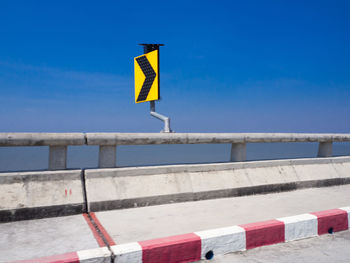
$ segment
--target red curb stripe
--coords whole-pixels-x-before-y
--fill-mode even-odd
[[[261,246],[274,244],[278,243],[285,242],[285,227],[283,222],[276,220],[269,220],[267,221],[255,223],[240,225],[241,227],[245,229],[246,233],[246,249],[250,249]]]
[[[339,209],[330,209],[332,210],[327,210],[318,212],[310,213],[312,214],[316,216],[317,216],[318,224],[318,235],[326,234],[332,227],[332,232],[336,232],[349,229],[348,228],[348,214],[346,211]]]
[[[166,262],[170,263],[181,262],[190,262],[200,260],[201,256],[201,241],[200,237],[193,233],[189,233],[191,234],[187,234],[156,239],[145,241],[138,242],[142,248],[142,263],[162,263]]]
[[[101,232],[108,244],[110,246],[116,245],[116,244],[112,238],[108,233],[104,227],[102,225],[95,214],[96,213],[91,212],[90,215]]]
[[[11,262],[14,263],[79,263],[80,261],[77,253],[75,252],[71,252],[69,253],[45,257],[35,259],[19,261]]]
[[[97,231],[95,227],[90,220],[89,216],[87,215],[89,214],[84,213],[83,216],[85,219],[93,234],[99,246],[102,247],[106,246],[106,245],[102,238]]]

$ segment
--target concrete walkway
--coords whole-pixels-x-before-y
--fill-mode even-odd
[[[350,185],[322,188],[317,188],[270,194],[229,198],[154,206],[138,208],[91,213],[94,223],[99,226],[109,244],[114,242],[118,244],[152,239],[216,228],[261,221],[276,218],[296,215],[310,212],[350,206]],[[102,242],[96,236],[96,232],[89,226],[88,221],[83,215],[13,222],[0,224],[0,262],[14,261],[35,258],[100,247]]]
[[[270,194],[239,197],[172,204],[129,209],[98,212],[96,216],[114,241],[118,244],[188,233],[204,230],[266,220],[341,207],[350,206],[350,185],[322,188],[317,188]]]
[[[31,259],[35,258],[48,256],[81,250],[96,248],[100,247],[83,215],[78,215],[72,216],[22,221],[0,224],[0,262],[5,262]]]

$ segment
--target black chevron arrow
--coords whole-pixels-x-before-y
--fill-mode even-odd
[[[140,67],[142,71],[146,78],[145,79],[138,97],[137,100],[137,102],[146,100],[146,99],[151,88],[155,78],[156,78],[156,73],[154,70],[146,57],[147,56],[141,56],[143,57],[136,58],[136,60]]]

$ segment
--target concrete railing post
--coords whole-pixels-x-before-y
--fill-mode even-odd
[[[246,161],[246,143],[233,143],[231,147],[231,151],[230,160],[232,162]]]
[[[318,151],[318,155],[316,156],[321,157],[331,157],[332,155],[332,142],[321,142],[320,141]]]
[[[67,146],[49,146],[49,170],[55,170],[66,169],[67,157]]]
[[[116,167],[116,146],[102,145],[100,145],[99,150],[99,168],[111,168]]]

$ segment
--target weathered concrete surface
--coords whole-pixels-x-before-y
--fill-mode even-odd
[[[16,220],[35,218],[41,218],[53,216],[75,214],[83,212],[85,207],[84,200],[82,180],[82,170],[72,170],[70,171],[53,171],[31,172],[0,173],[0,222],[4,222]]]
[[[246,195],[289,190],[301,188],[346,184],[350,183],[350,157],[336,157],[332,158],[321,158],[230,163],[191,165],[179,165],[152,167],[147,167],[96,169],[85,170],[85,181],[81,170],[32,172],[0,173],[0,222],[4,222],[16,220],[77,214],[83,212],[88,204],[90,211],[97,211],[148,205]],[[84,197],[84,183],[86,184],[87,204]]]
[[[233,143],[232,145],[231,143],[231,148],[230,161],[233,162],[237,162],[246,161],[246,143]]]
[[[31,259],[41,257],[43,257],[88,249],[98,248],[99,246],[90,229],[87,223],[82,215],[72,216],[23,221],[0,224],[0,262],[5,262]]]
[[[66,169],[67,165],[67,146],[50,146],[49,149],[49,164],[48,166],[49,170],[62,170]]]
[[[109,168],[116,167],[116,146],[105,146],[101,145],[99,148],[99,158],[98,167],[103,168]]]
[[[77,145],[81,145],[86,144],[85,135],[84,133],[0,133],[0,146],[58,146]]]
[[[261,195],[256,195],[181,203],[109,211],[97,212],[96,215],[109,234],[114,240],[118,244],[138,241],[183,234],[212,229],[237,225],[256,222],[324,210],[349,206],[350,202],[350,185],[344,185],[332,187],[305,189],[287,192]]]
[[[320,134],[286,133],[86,133],[87,143],[89,145],[132,145],[155,144],[189,144],[212,143],[243,143],[266,142],[331,142],[350,141],[350,134]]]
[[[303,133],[0,133],[0,146],[44,146],[53,145],[51,146],[81,145],[85,144],[90,145],[131,145],[154,144],[189,144],[212,143],[243,143],[266,142],[341,142],[350,141],[350,134],[342,134],[338,133],[328,134],[319,134],[315,133],[311,134]]]
[[[290,190],[301,188],[346,184],[350,183],[350,157],[338,157],[334,158],[321,158],[248,162],[234,163],[164,166],[154,167],[123,168],[107,169],[93,169],[85,170],[87,197],[89,211],[97,211],[140,206],[186,201],[198,200],[263,193]]]
[[[319,142],[318,155],[316,156],[321,157],[331,157],[332,155],[332,143],[330,142],[321,142],[320,144]]]
[[[312,263],[328,263],[333,262],[348,263],[350,258],[350,231],[344,231],[329,235],[323,235],[318,237],[285,243],[262,247],[242,252],[229,254],[215,257],[209,262],[218,263],[287,263],[305,262]],[[209,261],[203,260],[199,262],[204,263]]]

